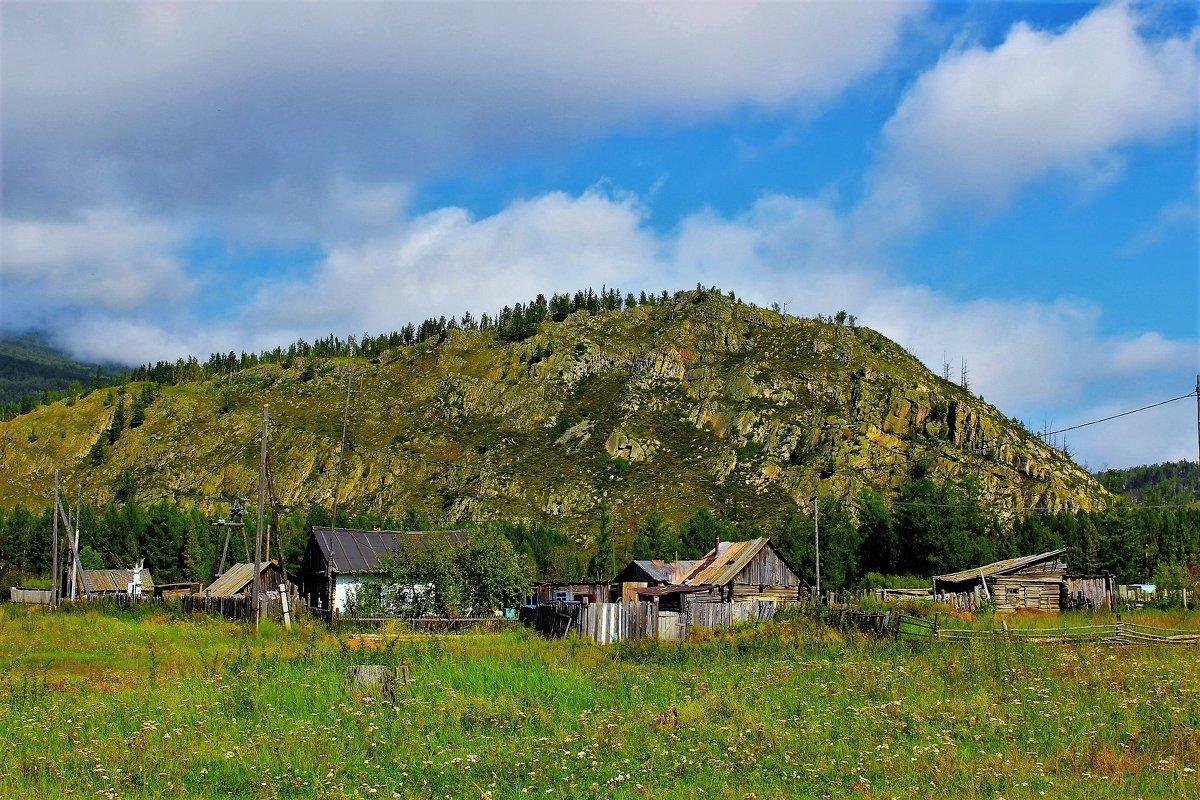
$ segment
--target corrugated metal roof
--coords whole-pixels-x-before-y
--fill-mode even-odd
[[[769,545],[769,538],[757,538],[749,541],[739,542],[721,542],[717,548],[696,564],[683,583],[687,585],[724,585],[733,580],[742,569],[765,547]]]
[[[231,567],[213,581],[204,591],[204,595],[216,597],[229,597],[239,594],[253,581],[254,567],[253,563],[238,563]],[[260,576],[276,567],[274,560],[261,563]],[[272,591],[278,587],[271,587]]]
[[[388,556],[397,551],[414,552],[425,550],[432,538],[443,537],[450,542],[460,543],[466,540],[466,534],[462,531],[407,532],[399,531],[368,531],[338,528],[314,527],[313,532],[322,555],[334,574],[382,572],[381,562]]]
[[[81,570],[81,582],[85,593],[125,593],[133,579],[133,569],[110,569],[108,570]],[[150,571],[146,569],[141,569],[141,581],[143,591],[150,591],[154,585]]]
[[[1057,549],[1040,554],[1003,560],[979,567],[948,574],[935,576],[934,580],[940,582],[959,582],[977,579],[981,576],[985,577],[1015,572],[1044,560],[1058,557],[1064,553],[1066,549]]]

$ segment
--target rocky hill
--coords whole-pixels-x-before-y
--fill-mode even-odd
[[[740,303],[711,292],[683,292],[663,304],[595,315],[580,310],[559,322],[546,321],[524,341],[503,343],[491,332],[452,329],[440,340],[389,349],[376,359],[331,359],[240,370],[218,380],[164,386],[145,410],[142,425],[124,430],[114,444],[100,448],[120,397],[101,389],[68,406],[60,401],[0,425],[0,504],[45,502],[57,467],[66,486],[83,483],[85,497],[106,502],[127,470],[144,498],[167,497],[213,509],[236,495],[255,497],[262,405],[269,404],[272,426],[268,441],[275,487],[284,505],[330,504],[336,486],[347,372],[355,372],[340,490],[342,508],[400,514],[413,507],[442,522],[503,516],[546,521],[577,533],[594,528],[597,505],[607,497],[617,523],[627,530],[654,509],[677,521],[703,505],[728,518],[766,527],[819,491],[852,501],[866,485],[888,495],[911,476],[978,480],[983,501],[998,510],[1091,508],[1107,504],[1109,493],[1085,471],[969,392],[936,376],[900,347],[871,329],[793,317]],[[125,396],[136,397],[142,388],[132,383]]]

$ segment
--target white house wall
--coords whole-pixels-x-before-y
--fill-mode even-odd
[[[433,585],[410,586],[401,584],[384,584],[375,576],[365,576],[349,574],[335,576],[333,603],[333,608],[336,613],[342,614],[346,613],[347,604],[352,596],[357,596],[364,586],[373,591],[381,584],[384,588],[384,597],[394,597],[397,593],[402,591],[410,597],[415,596],[421,596],[432,591]]]

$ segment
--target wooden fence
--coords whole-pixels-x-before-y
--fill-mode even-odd
[[[35,589],[16,587],[10,587],[10,602],[17,603],[49,605],[52,599],[52,589]]]
[[[941,627],[941,613],[930,618],[913,616],[894,611],[881,614],[873,614],[842,609],[831,609],[809,606],[800,611],[842,631],[854,628],[871,635],[896,639],[961,642],[966,641],[986,641],[1000,639],[1041,644],[1070,643],[1141,644],[1200,645],[1200,630],[1163,628],[1121,621],[1119,614],[1116,622],[1098,625],[1051,628],[1009,628],[1006,622],[1001,622],[1001,628],[983,630]]]
[[[516,618],[510,618],[493,616],[479,617],[359,617],[338,614],[333,616],[333,625],[354,629],[361,628],[380,628],[387,623],[394,623],[417,630],[442,633],[481,629],[498,630],[519,624]],[[321,613],[317,615],[325,621],[329,622],[329,615]]]
[[[780,607],[798,604],[767,600],[748,600],[729,603],[687,603],[682,611],[662,611],[649,601],[602,603],[558,602],[520,609],[520,618],[523,623],[550,637],[561,637],[574,630],[598,643],[607,644],[625,639],[650,638],[668,641],[683,641],[694,630],[731,627],[739,623],[771,619]]]

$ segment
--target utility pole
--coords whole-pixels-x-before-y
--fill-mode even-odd
[[[58,534],[59,528],[57,511],[59,504],[59,476],[57,468],[54,472],[54,510],[52,511],[53,523],[52,546],[52,578],[51,601],[52,607],[58,607],[60,591],[59,584],[59,539]]]
[[[72,558],[70,566],[70,575],[68,583],[68,594],[71,601],[75,600],[77,592],[77,578],[79,571],[79,547],[82,489],[82,484],[80,484],[77,493],[77,503],[75,511],[72,550]]]
[[[819,603],[820,599],[820,555],[819,532],[819,492],[814,494],[814,526],[815,550],[816,595]]]
[[[264,504],[266,476],[267,451],[269,420],[269,406],[264,404],[263,409],[258,490],[258,512],[255,551],[254,571],[252,585],[252,602],[255,626],[257,630],[259,625],[261,613],[261,594],[260,579],[263,538]]]
[[[230,513],[231,521],[222,518],[210,523],[211,526],[224,528],[226,532],[220,563],[217,573],[218,577],[225,572],[225,566],[231,535],[231,528],[236,527],[241,529],[248,562],[249,558],[249,548],[243,516],[245,512],[242,499],[235,497],[230,505]]]
[[[348,416],[350,405],[352,380],[356,377],[361,378],[362,372],[347,372],[346,373],[346,393],[341,440],[339,450],[339,457],[332,508],[332,520],[331,524],[334,529],[338,528],[337,517],[337,509],[340,492],[345,443],[347,434],[348,422]]]
[[[1198,448],[1198,463],[1200,463],[1200,373],[1197,373],[1196,393],[1197,399],[1197,426]]]

